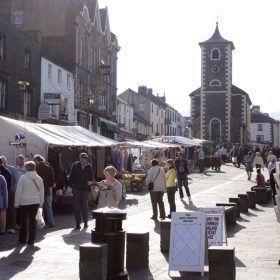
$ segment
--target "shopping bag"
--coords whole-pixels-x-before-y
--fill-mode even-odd
[[[36,223],[37,229],[43,229],[41,228],[45,227],[45,221],[43,217],[42,210],[41,206],[40,208],[39,206],[36,216]]]

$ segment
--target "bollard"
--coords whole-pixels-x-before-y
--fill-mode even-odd
[[[254,191],[247,191],[248,203],[248,207],[251,209],[255,209],[256,207],[256,192]]]
[[[226,225],[235,225],[236,223],[236,203],[216,203],[216,206],[223,206],[224,208],[225,213],[225,217]],[[232,208],[231,208],[232,206],[234,210],[232,212]]]
[[[229,198],[229,202],[232,202],[236,203],[236,218],[239,218],[240,216],[240,199],[238,198]]]
[[[107,279],[128,279],[127,271],[124,270],[124,264],[125,232],[122,228],[122,222],[126,217],[126,212],[117,208],[107,207],[103,207],[92,211],[92,217],[96,219],[95,229],[91,231],[91,239],[92,243],[104,243],[108,244],[107,274]]]
[[[270,187],[266,187],[266,189],[267,193],[266,191],[267,196],[266,194],[267,200],[267,202],[270,202],[272,199],[272,189]]]
[[[149,267],[149,232],[144,232],[146,233],[127,233],[127,241],[126,262],[126,268],[130,268],[145,269]]]
[[[169,252],[170,241],[170,237],[171,221],[161,221],[160,224],[160,248],[162,252]]]
[[[259,204],[266,204],[267,202],[267,197],[266,188],[264,187],[256,187],[255,186],[254,191],[256,191],[256,203]]]
[[[240,199],[240,212],[243,213],[248,213],[248,201],[247,194],[238,194],[238,196]]]
[[[79,270],[80,280],[106,280],[107,276],[107,264],[108,248],[107,244],[97,244],[88,243],[80,245],[80,253]]]
[[[209,268],[209,280],[234,280],[235,278],[236,273],[235,266],[235,250],[233,246],[211,246],[208,248]]]

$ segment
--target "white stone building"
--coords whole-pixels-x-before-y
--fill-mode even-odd
[[[49,119],[53,119],[55,123],[60,121],[67,122],[71,124],[76,124],[77,116],[76,108],[74,110],[74,83],[73,74],[45,57],[41,57],[41,104],[48,104],[49,108]]]

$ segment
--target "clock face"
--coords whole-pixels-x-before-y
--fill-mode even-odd
[[[214,64],[211,68],[212,73],[218,73],[220,70],[220,66],[219,66],[215,64]]]

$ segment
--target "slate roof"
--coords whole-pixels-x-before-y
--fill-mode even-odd
[[[252,105],[252,104],[249,94],[247,93],[243,90],[234,85],[232,85],[231,90],[231,92],[233,95],[236,94],[246,95],[249,101],[250,105]],[[201,87],[199,87],[199,88],[190,93],[189,96],[191,97],[195,95],[200,95]]]
[[[216,22],[216,27],[214,32],[212,36],[207,40],[200,43],[199,44],[199,45],[207,43],[227,43],[231,44],[233,50],[234,49],[235,49],[232,41],[229,41],[223,38],[220,34],[218,26],[218,22]]]
[[[138,113],[134,111],[133,113],[133,115],[134,113],[133,118],[136,119],[141,122],[149,126],[150,126],[150,123],[146,120]]]
[[[268,115],[263,113],[256,109],[251,112],[251,123],[273,123],[278,122],[272,118]]]

